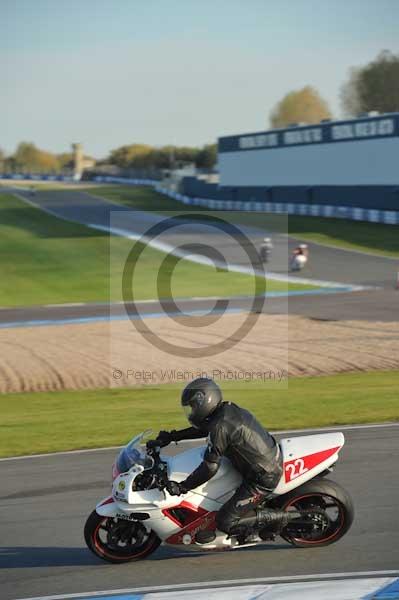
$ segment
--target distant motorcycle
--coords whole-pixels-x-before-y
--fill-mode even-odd
[[[290,264],[290,270],[293,271],[299,271],[303,269],[307,262],[307,257],[303,255],[294,255],[291,257]]]
[[[299,271],[303,269],[307,263],[308,259],[308,246],[305,244],[300,244],[293,252],[290,258],[289,267],[290,271]]]
[[[268,263],[270,259],[271,253],[273,246],[272,242],[270,238],[264,238],[264,239],[260,247],[260,253],[259,251],[261,262],[264,263]]]
[[[233,537],[217,536],[211,544],[201,544],[196,537],[199,532],[217,529],[215,519],[217,512],[242,482],[242,478],[227,458],[223,458],[218,472],[206,483],[180,497],[170,495],[168,491],[169,480],[182,481],[202,462],[205,447],[195,447],[171,457],[160,456],[160,442],[156,440],[148,441],[145,448],[140,445],[145,433],[136,436],[121,451],[113,467],[113,479],[112,494],[100,502],[88,518],[84,530],[85,540],[89,549],[98,557],[112,563],[120,563],[142,559],[154,552],[161,543],[196,551],[227,550],[263,544],[273,540],[278,535],[294,546],[307,548],[323,546],[336,542],[346,534],[352,524],[354,512],[350,496],[339,484],[323,478],[330,473],[339,456],[339,452],[344,444],[344,435],[339,432],[287,438],[280,441],[279,448],[282,458],[283,474],[272,495],[257,507],[259,519],[248,541]],[[273,511],[275,519],[268,524],[267,516]]]

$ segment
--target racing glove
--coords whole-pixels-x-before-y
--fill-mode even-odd
[[[163,447],[168,445],[174,440],[173,433],[175,432],[170,432],[162,430],[158,433],[158,435],[156,439],[159,443],[161,447]]]
[[[179,430],[173,430],[169,432],[162,430],[158,433],[157,441],[161,447],[166,446],[172,442],[178,442],[184,440],[198,439],[203,438],[208,436],[207,432],[199,430],[193,427],[190,427],[185,429]]]
[[[174,481],[169,481],[166,487],[167,490],[170,495],[174,496],[178,496],[186,493],[187,491],[186,487],[182,484],[178,482]]]

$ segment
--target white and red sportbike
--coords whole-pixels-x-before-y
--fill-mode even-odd
[[[240,543],[235,537],[217,536],[213,544],[196,544],[196,534],[201,530],[216,530],[215,519],[218,510],[233,494],[241,482],[242,477],[233,467],[228,459],[223,459],[217,474],[206,483],[182,496],[171,496],[166,489],[169,480],[182,481],[202,462],[205,447],[195,447],[171,457],[160,456],[160,447],[148,444],[146,448],[140,445],[145,433],[138,435],[121,451],[113,467],[112,495],[99,503],[86,522],[84,533],[87,545],[97,556],[109,562],[120,563],[145,558],[162,543],[197,550],[210,550],[233,549],[273,541],[277,534],[296,547],[323,546],[337,541],[350,529],[354,515],[352,502],[347,492],[335,482],[324,478],[331,470],[344,443],[344,435],[339,432],[288,438],[279,442],[283,463],[283,474],[271,497],[258,506],[257,510],[284,512],[283,527],[276,531],[261,523],[249,543]]]

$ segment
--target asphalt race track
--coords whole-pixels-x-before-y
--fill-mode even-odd
[[[397,515],[399,500],[399,484],[397,461],[399,450],[399,424],[384,427],[369,427],[345,430],[346,444],[335,472],[331,477],[350,490],[356,509],[355,522],[346,536],[337,544],[318,549],[296,549],[282,541],[265,546],[220,553],[190,553],[162,547],[145,561],[123,565],[110,565],[98,559],[86,549],[82,532],[86,518],[98,501],[109,493],[110,469],[116,450],[106,450],[32,458],[0,461],[1,490],[0,494],[1,534],[0,565],[0,598],[6,600],[35,596],[196,582],[259,577],[278,577],[295,575],[388,570],[399,568],[399,521]]]
[[[291,296],[287,298],[267,298],[263,309],[263,313],[274,314],[285,314],[288,306],[288,313],[306,316],[310,318],[324,320],[361,320],[394,322],[398,317],[399,290],[378,290],[344,293]],[[98,303],[100,304],[83,304],[39,306],[12,308],[0,308],[0,327],[8,327],[13,324],[24,325],[37,323],[42,324],[56,322],[83,322],[87,320],[106,320],[113,317],[118,318],[127,314],[124,305],[120,303],[111,305]],[[215,305],[215,300],[205,299],[187,299],[177,302],[183,312],[202,310],[209,313]],[[161,313],[166,307],[165,302],[161,308],[160,301],[135,303],[142,316]],[[229,302],[229,309],[250,309],[252,298],[231,298]]]

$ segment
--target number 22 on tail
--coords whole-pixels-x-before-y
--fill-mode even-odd
[[[303,474],[309,470],[305,465],[305,461],[301,457],[294,460],[285,463],[284,467],[285,475],[285,479],[286,483],[287,483],[298,477]]]

